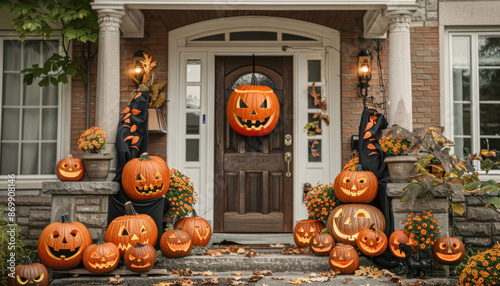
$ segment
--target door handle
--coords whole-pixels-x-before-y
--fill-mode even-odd
[[[285,161],[287,164],[287,171],[285,175],[287,176],[285,177],[291,177],[292,173],[291,175],[290,168],[290,164],[292,160],[292,156],[291,152],[286,152],[285,155]]]

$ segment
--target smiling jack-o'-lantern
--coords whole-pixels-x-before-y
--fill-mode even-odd
[[[364,171],[361,169],[361,165],[357,164],[355,171],[342,171],[336,178],[334,184],[334,189],[336,197],[343,203],[362,203],[366,204],[372,202],[375,197],[376,197],[378,189],[378,181],[375,175],[369,171]]]
[[[164,160],[157,156],[149,156],[148,153],[142,153],[139,158],[135,158],[127,162],[123,169],[122,176],[122,184],[125,192],[132,200],[147,200],[161,197],[163,195],[168,191],[170,183],[170,173],[168,165]]]
[[[379,231],[374,228],[374,224],[372,224],[370,228],[366,228],[361,230],[356,240],[357,245],[360,250],[366,255],[371,256],[376,256],[380,255],[386,251],[388,243],[387,237],[384,232]]]
[[[325,226],[321,221],[314,219],[306,219],[298,222],[295,227],[293,233],[294,240],[296,245],[300,248],[310,247],[309,246],[312,237],[316,234],[320,233],[323,228],[324,230]]]
[[[115,218],[108,226],[105,236],[105,241],[114,243],[119,248],[120,255],[124,254],[126,250],[137,243],[155,245],[158,237],[158,230],[155,222],[148,214],[138,214],[134,209],[131,202],[126,202],[125,205],[126,215]]]
[[[399,247],[400,244],[407,244],[411,246],[415,253],[417,253],[417,249],[414,242],[410,243],[410,237],[406,234],[404,230],[395,230],[391,235],[389,239],[389,248],[392,254],[396,257],[402,259],[406,258],[406,255]]]
[[[83,177],[85,172],[83,164],[81,160],[77,158],[73,158],[73,157],[70,153],[67,158],[61,159],[58,163],[56,167],[56,174],[60,181],[80,181]]]
[[[9,278],[8,285],[11,286],[21,286],[25,285],[46,286],[49,284],[49,274],[47,268],[43,264],[39,263],[33,263],[30,257],[24,255],[25,264],[15,265],[15,276]]]
[[[336,270],[342,273],[347,274],[355,272],[359,266],[359,255],[352,245],[348,245],[338,244],[330,253],[329,258],[329,262],[331,269]]]
[[[81,222],[72,222],[67,214],[62,216],[62,222],[55,222],[45,227],[40,236],[38,242],[38,252],[41,262],[48,267],[57,270],[62,270],[74,268],[81,262],[84,251],[92,242],[91,236],[89,231]]]
[[[193,217],[185,217],[175,223],[174,226],[186,231],[190,235],[192,240],[193,246],[199,246],[203,247],[207,246],[211,238],[211,229],[210,224],[203,218],[198,216],[194,208],[192,211]]]
[[[84,253],[83,260],[84,265],[86,269],[93,273],[97,274],[110,272],[116,268],[118,264],[120,258],[120,254],[118,249],[116,245],[110,242],[105,243],[100,233],[97,233],[98,239],[97,244],[93,244],[86,248]]]
[[[275,127],[279,119],[280,109],[279,102],[276,95],[271,88],[265,86],[247,85],[243,85],[236,88],[231,95],[228,101],[226,111],[227,118],[230,125],[235,131],[245,136],[263,136],[271,132]]]
[[[173,225],[169,225],[166,230],[163,234],[160,241],[160,247],[165,256],[170,257],[183,257],[189,254],[193,246],[190,234],[189,233],[179,228],[174,228]]]
[[[310,246],[309,244],[310,249],[313,253],[314,254],[318,256],[328,256],[335,245],[335,242],[332,236],[328,233],[326,228],[325,228],[320,232],[322,233],[315,234],[310,241]]]
[[[139,272],[140,273],[149,271],[154,265],[156,260],[156,255],[155,250],[152,246],[148,244],[144,244],[136,243],[136,245],[127,249],[124,255],[124,261],[127,267],[131,270],[135,272]]]
[[[445,237],[438,238],[434,243],[432,250],[433,255],[436,261],[441,264],[448,265],[456,265],[460,264],[463,259],[465,255],[465,250],[463,242],[459,239],[455,237],[449,237],[447,232]]]
[[[381,231],[385,231],[385,219],[380,210],[373,206],[365,204],[345,204],[337,207],[330,213],[327,223],[327,227],[330,234],[334,237],[335,241],[356,246],[356,239],[361,229],[372,224],[375,224],[375,228]]]

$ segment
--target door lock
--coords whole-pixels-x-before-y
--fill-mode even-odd
[[[291,175],[290,168],[290,164],[292,160],[292,156],[291,152],[286,152],[285,155],[285,161],[287,164],[287,171],[285,175],[287,176],[285,177],[291,177],[292,173]]]
[[[291,146],[292,144],[292,136],[290,134],[286,134],[284,138],[285,140],[284,139],[285,146]]]

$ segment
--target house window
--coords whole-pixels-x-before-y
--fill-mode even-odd
[[[200,139],[201,95],[201,61],[198,59],[188,59],[186,65],[186,109],[186,153],[185,155],[186,161],[197,162],[200,160],[200,150],[199,146]]]
[[[2,76],[1,117],[0,174],[4,175],[12,173],[20,175],[35,175],[54,174],[57,158],[59,88],[52,85],[40,88],[35,81],[31,86],[24,85],[22,70],[35,64],[42,65],[46,59],[58,51],[58,41],[26,40],[22,42],[15,40],[3,40],[3,55]]]

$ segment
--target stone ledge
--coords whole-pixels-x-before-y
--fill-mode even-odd
[[[15,202],[16,206],[50,206],[51,204],[51,198],[49,197],[15,197]],[[0,200],[0,204],[2,204],[6,205],[8,202],[8,197],[1,197]]]
[[[119,190],[119,183],[110,181],[91,181],[69,182],[55,181],[57,182],[43,182],[42,187],[42,193],[46,194],[65,195],[112,195],[116,194]]]
[[[406,183],[391,183],[387,184],[387,196],[392,197],[402,197],[403,193],[404,193],[403,189],[409,184]],[[439,198],[445,197],[449,197],[449,191],[447,190],[441,190],[443,189],[439,190],[433,191],[434,197]]]

